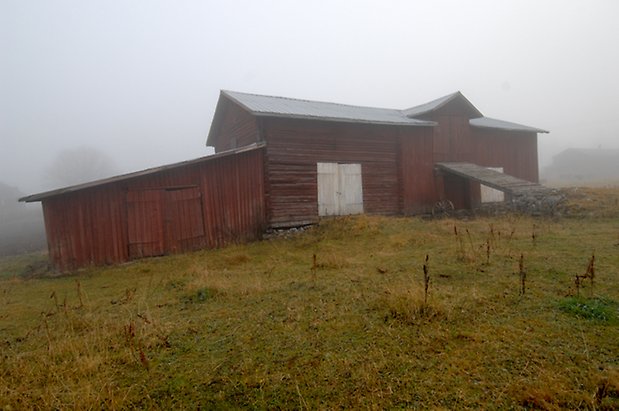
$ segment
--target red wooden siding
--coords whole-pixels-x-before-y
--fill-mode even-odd
[[[188,165],[47,198],[43,202],[50,258],[54,266],[63,271],[91,264],[95,265],[117,263],[140,257],[186,251],[201,247],[217,247],[229,243],[260,238],[265,226],[263,159],[263,149],[257,149]]]
[[[268,200],[269,224],[275,226],[317,222],[318,216],[316,166],[317,162],[350,163],[361,163],[362,171],[364,213],[392,215],[401,213],[401,203],[402,193],[400,179],[401,170],[400,133],[407,142],[406,149],[408,154],[425,160],[419,164],[410,161],[406,163],[412,171],[406,173],[410,185],[406,190],[408,209],[414,208],[417,201],[423,202],[431,190],[431,183],[418,181],[416,175],[431,176],[431,140],[424,128],[406,128],[406,132],[401,132],[400,127],[286,119],[268,119],[264,127],[267,144],[267,177],[269,185]]]
[[[247,111],[227,99],[221,99],[221,104],[222,114],[219,114],[219,128],[214,142],[212,142],[216,152],[220,152],[240,147],[243,147],[259,141],[258,126],[258,119]]]
[[[512,131],[489,129],[473,128],[473,133],[472,144],[474,148],[475,157],[473,162],[480,165],[491,167],[504,167],[504,173],[533,182],[539,182],[538,160],[537,149],[537,133],[532,132]]]
[[[401,212],[408,215],[426,212],[431,210],[431,206],[438,200],[438,192],[435,184],[433,154],[433,128],[420,128],[408,129],[402,128],[401,132],[400,145],[400,162],[402,206]]]
[[[127,192],[127,215],[129,256],[134,258],[163,255],[165,250],[164,237],[164,223],[163,208],[161,190],[141,190]]]

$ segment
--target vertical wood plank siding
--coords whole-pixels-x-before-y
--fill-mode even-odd
[[[164,191],[178,187],[193,187],[195,191],[187,190],[174,194],[163,195],[168,204],[177,203],[174,207],[168,206],[167,219],[181,218],[185,226],[167,226],[169,237],[173,242],[166,252],[180,252],[202,247],[217,247],[234,242],[259,239],[265,227],[263,162],[263,149],[257,149],[158,172],[152,174],[119,181],[43,199],[43,205],[50,258],[55,268],[64,271],[92,264],[97,265],[119,263],[130,259],[127,211],[127,193],[148,190],[159,190]],[[193,210],[199,200],[204,228],[194,226],[201,221]],[[140,230],[139,225],[133,225],[133,230]],[[151,216],[144,216],[147,221]]]

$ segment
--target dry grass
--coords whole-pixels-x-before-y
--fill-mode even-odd
[[[514,216],[463,221],[361,216],[330,220],[297,236],[216,250],[140,261],[117,267],[88,269],[70,276],[34,279],[6,273],[0,281],[0,407],[12,409],[37,408],[319,408],[570,408],[613,409],[619,406],[618,248],[619,220],[612,218],[545,220]],[[574,276],[582,273],[595,249],[595,288],[585,282],[579,299],[575,297]],[[422,265],[429,254],[429,287],[425,303]],[[587,316],[583,309],[599,303],[608,317]],[[519,258],[523,254],[526,273],[526,293],[522,294]],[[454,235],[454,224],[465,237],[462,251]]]

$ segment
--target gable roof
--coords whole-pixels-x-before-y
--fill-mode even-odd
[[[478,118],[470,119],[469,122],[471,126],[481,128],[486,128],[499,129],[511,131],[522,131],[540,133],[549,133],[548,131],[541,129],[520,124],[491,118],[487,117],[480,117]]]
[[[256,116],[265,116],[291,118],[298,118],[359,123],[384,124],[411,126],[434,126],[436,122],[410,118],[403,114],[402,110],[349,105],[325,102],[244,93],[222,90],[221,94],[234,101]]]
[[[292,118],[357,123],[408,126],[437,126],[436,122],[425,119],[423,117],[442,108],[452,102],[458,102],[464,106],[468,113],[471,126],[481,128],[490,128],[511,131],[521,131],[543,133],[549,133],[546,130],[486,117],[459,91],[439,98],[429,102],[403,110],[349,105],[334,103],[246,93],[225,90],[221,90],[220,96],[207,139],[208,146],[218,131],[221,121],[221,115],[222,99],[228,100],[238,105],[251,114],[258,117]]]
[[[484,115],[459,91],[457,92],[444,96],[426,103],[403,110],[406,116],[412,118],[425,115],[437,110],[453,101],[460,100],[471,112],[473,117],[480,117]]]

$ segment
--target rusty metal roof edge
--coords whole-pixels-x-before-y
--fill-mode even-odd
[[[78,184],[61,188],[25,196],[17,200],[20,202],[33,202],[40,201],[47,198],[103,185],[121,181],[152,174],[158,172],[169,170],[184,166],[191,165],[205,161],[209,161],[249,151],[260,149],[267,145],[263,142],[253,143],[253,144],[235,149],[228,150],[218,153],[189,160],[168,164],[106,178]]]

